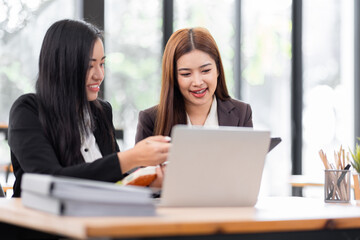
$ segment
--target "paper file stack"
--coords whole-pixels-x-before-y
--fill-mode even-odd
[[[151,193],[150,189],[133,186],[121,186],[110,183],[97,181],[66,177],[53,176],[41,174],[33,174],[27,173],[23,175],[21,188],[22,190],[21,195],[24,206],[58,215],[73,216],[152,216],[156,214],[155,206],[151,197]]]

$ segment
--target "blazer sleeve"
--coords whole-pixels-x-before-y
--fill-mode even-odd
[[[27,101],[16,100],[10,112],[9,127],[9,144],[12,154],[15,159],[12,159],[13,164],[19,166],[14,166],[14,170],[17,168],[16,178],[21,177],[22,172],[37,173],[42,173],[46,174],[67,176],[90,179],[104,181],[115,181],[120,180],[123,176],[120,168],[120,164],[116,152],[90,163],[86,163],[65,167],[61,165],[51,144],[47,138],[42,128],[38,115],[37,105]]]
[[[247,127],[253,127],[252,116],[252,110],[250,104],[245,104],[247,105],[246,108],[245,117],[245,121],[244,126]]]
[[[138,122],[135,140],[135,144],[136,143],[150,136],[153,136],[154,134],[155,123],[156,113],[154,107],[153,108],[142,111],[139,112]]]

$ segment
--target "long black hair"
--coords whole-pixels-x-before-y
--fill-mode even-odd
[[[90,126],[94,127],[94,117],[104,114],[102,107],[98,100],[90,102],[87,99],[86,88],[85,88],[87,73],[94,43],[98,38],[102,39],[102,34],[100,30],[91,24],[81,21],[65,19],[54,23],[47,31],[42,44],[39,61],[39,72],[36,86],[36,90],[39,106],[39,117],[44,129],[46,135],[52,144],[60,161],[63,166],[69,166],[85,162],[80,152],[81,142],[81,137],[88,134],[88,130],[86,116],[88,112],[90,116]],[[105,118],[104,122],[98,125],[102,134],[108,137],[112,135],[111,129],[109,121]]]

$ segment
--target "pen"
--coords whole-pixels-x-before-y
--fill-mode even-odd
[[[341,181],[344,179],[344,178],[346,174],[346,172],[342,172],[338,180],[337,179],[337,184],[339,188],[340,186]],[[343,169],[345,170],[349,170],[350,166],[350,164],[349,164]]]

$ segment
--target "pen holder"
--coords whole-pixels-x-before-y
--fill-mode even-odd
[[[324,188],[325,192],[325,202],[349,202],[350,200],[350,179],[351,171],[349,170],[325,170],[325,184]]]

